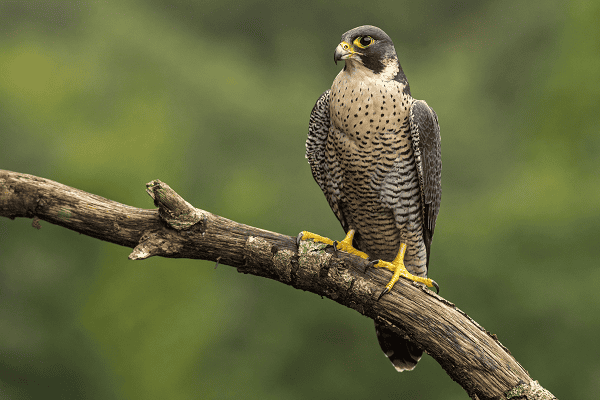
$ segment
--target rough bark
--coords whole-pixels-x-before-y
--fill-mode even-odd
[[[553,395],[534,381],[495,336],[487,331],[452,303],[419,284],[401,279],[390,293],[377,302],[378,295],[391,276],[385,269],[370,268],[365,272],[366,262],[361,258],[341,252],[334,253],[332,247],[308,241],[296,245],[296,238],[241,224],[193,207],[167,185],[157,180],[147,183],[147,191],[158,208],[152,210],[135,208],[46,179],[26,174],[0,170],[0,216],[12,219],[19,217],[34,218],[33,226],[39,229],[40,219],[102,240],[133,248],[129,259],[139,260],[154,256],[210,260],[235,267],[241,272],[269,278],[326,297],[390,327],[419,345],[440,364],[451,378],[462,386],[472,399],[556,399]]]

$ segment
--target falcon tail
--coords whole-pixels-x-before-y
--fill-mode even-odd
[[[392,363],[397,371],[400,372],[413,370],[423,355],[423,351],[419,347],[409,340],[399,337],[395,332],[382,325],[375,323],[376,333],[380,346],[384,353]]]

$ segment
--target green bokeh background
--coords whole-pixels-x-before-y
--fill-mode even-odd
[[[426,99],[439,116],[443,140],[443,200],[432,248],[431,274],[441,285],[443,295],[496,335],[531,375],[561,399],[597,399],[600,392],[600,267],[600,132],[600,29],[600,3],[585,0],[532,2],[519,1],[337,2],[315,1],[117,1],[0,1],[0,168],[47,178],[136,207],[153,208],[143,185],[154,178],[164,180],[195,206],[243,223],[291,235],[305,229],[339,238],[343,232],[313,179],[303,153],[310,109],[341,68],[333,63],[332,54],[343,32],[361,24],[377,24],[392,37],[415,98]],[[139,399],[360,399],[468,399],[432,358],[425,356],[414,372],[397,374],[378,348],[372,321],[331,301],[265,279],[239,274],[232,268],[201,261],[162,259],[128,262],[129,249],[96,240],[44,222],[38,232],[27,219],[0,219],[0,398]]]

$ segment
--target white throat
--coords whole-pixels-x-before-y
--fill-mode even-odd
[[[349,59],[345,60],[347,66],[339,74],[348,74],[348,79],[357,79],[369,81],[382,81],[384,82],[393,80],[399,71],[399,68],[397,60],[393,58],[387,58],[383,60],[384,68],[381,72],[377,74],[363,65],[360,61]]]

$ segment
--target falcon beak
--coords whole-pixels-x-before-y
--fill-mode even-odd
[[[338,60],[339,61],[344,60],[351,58],[355,58],[355,55],[360,55],[360,53],[356,52],[350,44],[344,41],[343,40],[336,48],[334,54],[334,60],[337,65]]]

